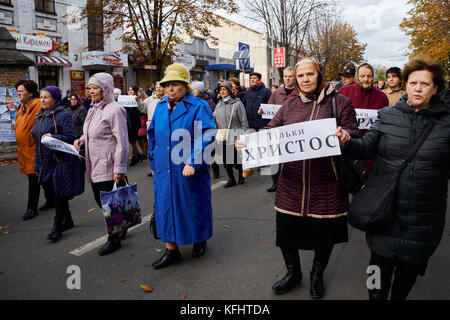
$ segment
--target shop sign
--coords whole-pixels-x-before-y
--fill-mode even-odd
[[[188,70],[191,70],[196,64],[196,58],[188,53],[184,52],[177,52],[175,56],[172,56],[172,58],[173,62],[182,64],[187,67]]]
[[[15,38],[16,42],[16,48],[19,50],[27,51],[46,52],[52,49],[53,47],[52,39],[48,37],[43,36],[39,36],[29,35],[11,32],[11,35]]]
[[[82,53],[82,66],[101,65],[117,67],[128,67],[128,54],[119,54],[111,53],[100,51],[91,51]]]
[[[73,92],[74,93],[84,97],[85,94],[85,72],[83,71],[75,71],[71,70],[70,72],[71,78],[71,88]]]

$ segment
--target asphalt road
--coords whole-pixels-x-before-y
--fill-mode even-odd
[[[208,250],[204,257],[195,259],[191,257],[191,245],[179,248],[185,258],[182,263],[155,272],[150,265],[162,255],[157,250],[164,249],[162,243],[151,236],[148,223],[144,223],[128,233],[128,237],[117,252],[107,256],[98,256],[98,246],[78,256],[69,253],[104,236],[106,229],[101,212],[94,201],[90,185],[86,186],[86,192],[69,202],[76,227],[70,230],[56,243],[49,242],[46,237],[52,227],[54,210],[42,211],[38,217],[28,221],[22,221],[27,199],[27,177],[19,173],[18,164],[0,167],[0,226],[7,228],[0,231],[0,299],[49,299],[126,300],[130,299],[149,300],[278,300],[309,300],[309,275],[313,253],[309,251],[300,251],[302,270],[304,275],[302,285],[283,295],[272,294],[271,285],[283,276],[286,271],[279,248],[275,246],[275,213],[273,206],[275,195],[264,190],[271,184],[270,177],[255,174],[242,185],[227,189],[222,188],[226,173],[222,168],[220,179],[212,179],[213,199],[214,235],[208,243]],[[324,300],[366,300],[368,296],[366,286],[369,251],[362,232],[349,227],[349,242],[335,246],[325,277],[326,294]],[[450,223],[448,218],[441,244],[430,260],[426,275],[419,278],[409,298],[429,300],[450,299],[450,240]],[[139,199],[144,219],[151,212],[153,197],[152,178],[147,177],[148,165],[148,160],[129,169],[129,181],[138,183]],[[66,282],[74,273],[67,273],[68,266],[78,266],[80,271],[80,289],[69,289]],[[144,292],[139,285],[146,285],[152,288],[153,292]]]

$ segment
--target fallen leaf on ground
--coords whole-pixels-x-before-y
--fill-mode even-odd
[[[187,296],[187,294],[185,293],[180,297],[183,299],[185,299]]]
[[[12,226],[10,225],[6,225],[8,226],[0,226],[0,231],[3,230],[7,229],[8,228]]]
[[[226,225],[224,225],[224,228],[232,228],[230,226]]]
[[[95,209],[96,208],[92,208],[90,209],[86,212],[90,213],[94,211]]]
[[[156,252],[163,252],[163,250],[161,249],[156,249]]]
[[[122,283],[120,282],[125,282],[127,280],[123,279],[118,279],[118,282]]]
[[[152,288],[146,285],[142,285],[141,283],[140,287],[142,291],[143,290],[145,292],[152,292],[153,290]]]
[[[263,240],[263,243],[266,243],[270,241],[271,240],[267,238]]]

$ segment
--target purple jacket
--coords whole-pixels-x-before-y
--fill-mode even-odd
[[[98,73],[94,75],[102,84],[103,98],[99,103],[92,103],[85,120],[82,139],[85,141],[86,155],[86,171],[88,182],[96,182],[109,181],[113,180],[114,173],[127,174],[128,144],[127,118],[125,109],[114,101],[113,92],[113,80],[112,76],[106,73]]]

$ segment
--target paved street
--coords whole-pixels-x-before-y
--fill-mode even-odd
[[[53,222],[54,210],[44,211],[37,217],[28,221],[22,220],[27,198],[27,179],[25,175],[20,175],[18,163],[0,168],[0,226],[10,226],[0,231],[0,299],[116,299],[221,300],[264,300],[268,299],[309,300],[309,273],[312,262],[312,252],[300,251],[304,279],[301,286],[284,295],[279,296],[272,293],[271,285],[286,273],[280,250],[275,245],[275,213],[273,207],[275,195],[264,190],[271,184],[270,177],[257,175],[250,177],[245,184],[228,189],[222,187],[226,174],[222,167],[220,179],[212,179],[213,193],[214,235],[208,243],[208,250],[204,257],[196,259],[191,257],[191,246],[181,246],[184,262],[155,272],[150,265],[163,254],[155,250],[163,249],[162,243],[151,236],[148,223],[144,223],[129,232],[126,240],[122,242],[122,248],[111,255],[102,257],[97,254],[99,246],[81,248],[104,236],[106,229],[101,211],[94,202],[90,185],[86,186],[85,193],[69,202],[76,227],[64,233],[60,241],[52,243],[46,239]],[[326,295],[324,299],[348,299],[363,300],[367,299],[366,279],[369,254],[363,233],[349,227],[350,242],[336,246],[325,274]],[[450,223],[448,218],[440,247],[431,259],[425,277],[420,277],[409,298],[414,299],[450,299],[450,276]],[[139,199],[144,220],[151,211],[153,200],[152,178],[147,177],[148,160],[129,169],[129,181],[138,183]],[[66,285],[68,277],[67,268],[72,265],[79,266],[81,271],[81,289],[69,290]],[[142,292],[140,284],[150,286],[154,292]],[[81,255],[77,256],[72,253],[76,248]],[[40,204],[44,201],[42,191]]]

